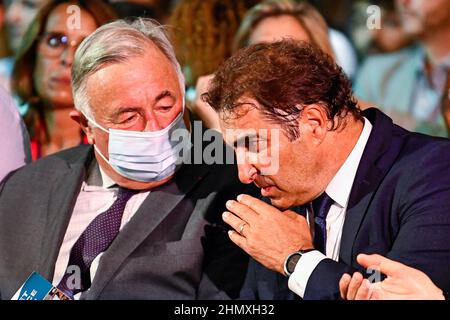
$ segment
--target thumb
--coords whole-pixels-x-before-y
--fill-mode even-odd
[[[389,259],[380,255],[376,254],[369,255],[363,254],[359,254],[357,257],[357,262],[362,266],[367,269],[368,268],[375,268],[385,275],[390,276],[394,274],[398,270],[405,266],[398,262]]]

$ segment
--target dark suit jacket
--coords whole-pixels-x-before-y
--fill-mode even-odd
[[[357,270],[364,272],[356,261],[356,256],[360,253],[372,254],[377,253],[419,269],[426,273],[440,288],[450,291],[450,140],[435,138],[409,132],[392,123],[391,119],[376,109],[370,109],[362,113],[372,123],[373,128],[359,165],[350,195],[342,237],[339,262],[326,258],[316,267],[307,283],[304,299],[339,299],[338,283],[344,272],[351,273]],[[251,259],[246,280],[240,297],[244,299],[293,299],[294,295],[288,288],[287,283],[288,279],[282,275],[269,270]]]
[[[225,209],[225,201],[248,189],[238,182],[236,167],[223,165],[184,165],[177,173],[173,181],[159,188],[152,190],[134,216],[121,231],[103,256],[90,290],[82,294],[82,299],[224,299],[237,296],[243,281],[248,260],[245,254],[229,240],[220,215]],[[92,146],[81,146],[46,157],[15,172],[0,187],[0,294],[3,299],[10,299],[33,270],[52,281],[56,260],[79,192],[89,166],[94,160]]]

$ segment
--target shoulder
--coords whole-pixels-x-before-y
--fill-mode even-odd
[[[2,183],[3,185],[20,184],[24,184],[26,185],[36,183],[41,183],[44,181],[50,181],[67,171],[72,165],[78,163],[83,164],[88,161],[89,157],[93,155],[91,145],[81,145],[76,147],[64,150],[37,160],[9,174]]]
[[[421,197],[433,193],[450,200],[450,165],[450,139],[433,137],[417,133],[409,132],[399,127],[394,130],[394,134],[401,135],[403,142],[399,153],[391,172],[391,176],[397,176],[398,182],[404,192],[409,195],[415,194]],[[440,201],[445,199],[436,199]]]
[[[417,46],[412,46],[401,50],[397,52],[382,54],[377,54],[370,56],[364,60],[358,73],[359,77],[367,77],[369,73],[371,77],[381,78],[387,72],[393,72],[395,69],[398,73],[404,66],[411,70],[411,61],[417,58],[417,56],[421,54],[421,48]]]

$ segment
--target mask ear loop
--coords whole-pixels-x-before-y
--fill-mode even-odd
[[[96,127],[109,134],[109,130],[107,130],[96,122],[96,121],[89,117],[83,112],[81,112],[86,119],[90,122]],[[104,161],[111,165],[109,161],[110,160],[106,158],[98,148],[96,144],[94,142],[93,148],[94,146],[95,151],[99,154]]]
[[[109,134],[110,133],[109,130],[105,129],[103,126],[99,125],[96,121],[89,117],[83,112],[81,112],[86,119],[93,124],[94,124],[94,126]]]

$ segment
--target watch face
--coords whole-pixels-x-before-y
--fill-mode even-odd
[[[293,273],[298,262],[301,257],[301,254],[299,253],[295,253],[297,254],[293,254],[289,259],[287,265],[287,271],[291,274]]]

